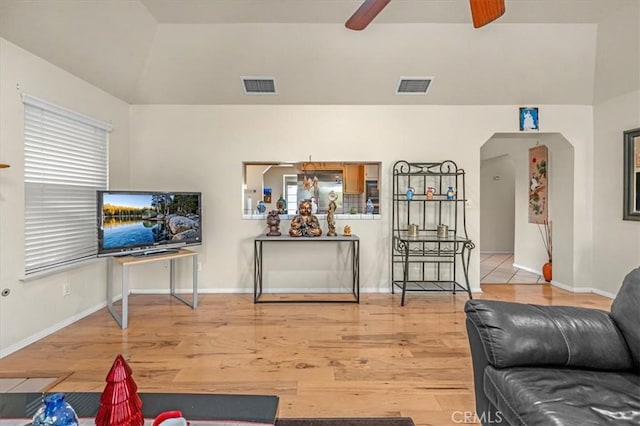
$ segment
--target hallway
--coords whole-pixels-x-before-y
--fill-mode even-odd
[[[538,274],[533,273],[514,267],[513,262],[514,258],[512,253],[510,254],[480,254],[481,264],[481,284],[495,284],[499,283],[514,284],[545,284],[546,282],[543,277]]]

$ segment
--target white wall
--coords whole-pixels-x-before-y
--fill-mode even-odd
[[[24,113],[21,94],[26,93],[111,123],[114,129],[110,136],[109,154],[110,158],[110,180],[114,185],[127,187],[129,180],[129,106],[123,102],[5,40],[0,38],[0,136],[0,160],[12,166],[0,172],[0,288],[10,290],[10,296],[0,298],[0,357],[68,323],[105,304],[105,269],[104,260],[28,282],[20,281],[24,273],[24,216],[23,117]],[[72,294],[62,298],[62,285],[69,282]]]
[[[594,222],[594,238],[597,242],[593,248],[593,259],[594,269],[593,286],[606,294],[616,294],[624,276],[632,269],[640,265],[640,222],[622,220],[623,202],[623,130],[640,127],[640,90],[633,93],[611,99],[595,106],[595,144],[594,183],[594,198],[593,202]]]
[[[622,221],[623,197],[623,131],[640,127],[640,2],[628,2],[627,8],[612,16],[598,27],[597,60],[595,91],[598,95],[594,110],[594,178],[592,211],[594,219],[592,260],[593,266],[593,286],[604,294],[612,295],[617,292],[624,276],[632,269],[640,265],[640,222]]]
[[[515,175],[513,159],[507,154],[482,160],[481,167],[481,205],[480,209],[481,217],[480,227],[481,253],[513,253],[514,247],[515,207]]]
[[[246,214],[252,214],[255,210],[258,202],[261,198],[263,187],[263,173],[270,167],[267,165],[251,165],[246,167],[245,174],[245,180],[246,188],[243,192],[242,207],[242,211]],[[247,202],[250,197],[252,208],[247,212],[248,203]],[[241,189],[242,187],[242,182],[239,182]]]
[[[303,161],[311,155],[315,161],[382,161],[382,202],[386,211],[390,212],[390,173],[393,163],[398,160],[424,161],[453,160],[467,171],[468,233],[479,244],[479,217],[480,147],[496,132],[518,132],[518,106],[250,106],[133,106],[132,111],[132,164],[136,164],[131,175],[133,188],[189,189],[203,191],[204,205],[203,211],[204,245],[200,250],[203,266],[199,287],[205,291],[249,292],[253,287],[253,237],[264,230],[264,221],[244,221],[236,207],[242,195],[238,183],[242,182],[242,161]],[[381,221],[350,221],[353,232],[361,237],[361,286],[368,291],[389,291],[389,214],[383,214]],[[540,106],[545,128],[568,136],[582,157],[591,157],[592,108],[583,106]],[[472,288],[479,289],[479,249],[472,254],[470,275]],[[590,250],[590,235],[573,241],[571,252],[584,253]],[[591,228],[588,215],[573,217],[573,229]],[[589,182],[589,169],[580,165],[575,171],[579,182]],[[590,195],[580,187],[574,201],[584,203]],[[304,271],[289,277],[290,282],[306,280]],[[321,263],[325,260],[311,249],[308,258]],[[280,257],[288,257],[287,248],[274,248]],[[148,281],[142,273],[138,275],[139,282]],[[282,221],[281,229],[288,230],[288,222]],[[317,264],[309,263],[309,269],[318,270]],[[341,221],[337,223],[338,230],[348,222]],[[166,174],[169,164],[174,173]],[[247,116],[253,117],[249,126],[246,120]],[[459,125],[462,116],[465,120],[464,126]],[[536,243],[542,244],[536,234]]]

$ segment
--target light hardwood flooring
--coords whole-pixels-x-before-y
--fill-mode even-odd
[[[39,370],[68,371],[71,375],[50,390],[57,391],[103,391],[105,377],[117,354],[123,354],[131,367],[140,392],[190,392],[279,395],[279,417],[411,416],[417,425],[452,425],[465,412],[474,412],[473,382],[463,307],[467,297],[463,294],[409,293],[405,307],[401,307],[399,294],[363,294],[359,304],[252,304],[252,295],[200,295],[200,306],[195,311],[168,295],[135,295],[130,297],[129,329],[121,330],[106,308],[0,360],[0,372]],[[546,285],[485,285],[476,297],[543,304],[573,305],[609,309],[611,300],[596,295],[574,294]]]

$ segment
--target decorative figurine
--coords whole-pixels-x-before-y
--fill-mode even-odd
[[[64,393],[55,393],[44,398],[44,405],[38,409],[32,420],[32,425],[37,426],[79,426],[79,421],[74,409],[64,399]]]
[[[278,200],[277,199],[276,206],[276,210],[277,210],[279,214],[286,214],[287,212],[287,202],[283,197],[282,194]]]
[[[406,191],[406,196],[407,200],[412,200],[415,190],[413,187],[408,187]]]
[[[269,232],[265,235],[270,236],[280,236],[281,232],[279,231],[280,219],[279,215],[277,210],[271,210],[268,214],[266,222],[269,227]]]
[[[174,410],[172,411],[166,411],[159,414],[156,417],[153,421],[152,426],[188,426],[189,422],[182,416],[182,412],[179,410]]]
[[[337,234],[335,230],[335,212],[337,208],[335,201],[332,198],[329,203],[328,210],[327,219],[328,229],[327,236],[331,237],[336,236],[337,236]]]
[[[124,359],[122,355],[118,355],[106,377],[106,385],[100,399],[100,405],[95,420],[96,426],[126,425],[131,426],[144,426],[144,419],[142,415],[142,402],[137,393],[137,385],[133,379],[132,374],[132,370]]]
[[[372,200],[369,198],[366,203],[365,210],[366,213],[369,214],[373,214],[374,212],[374,206]]]
[[[257,205],[257,211],[261,214],[263,214],[266,210],[266,204],[262,201],[264,200],[260,200]]]
[[[346,236],[351,236],[351,229],[349,225],[345,225],[343,232],[343,235]]]
[[[434,197],[435,192],[435,188],[433,187],[428,187],[427,190],[426,194],[426,198],[429,200],[432,200]]]
[[[319,222],[316,216],[312,214],[312,204],[310,200],[301,200],[299,207],[299,214],[294,217],[291,222],[291,226],[289,232],[290,236],[295,237],[316,237],[321,236],[322,232]]]
[[[312,208],[311,212],[313,213],[311,214],[317,214],[318,208],[317,202],[315,197],[311,197]]]
[[[455,200],[456,196],[454,188],[451,186],[448,187],[446,198],[447,196],[447,200]]]

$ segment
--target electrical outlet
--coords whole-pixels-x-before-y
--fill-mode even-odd
[[[62,288],[63,294],[63,296],[67,296],[70,295],[71,291],[70,282],[69,284],[68,282],[63,284],[63,290]]]

